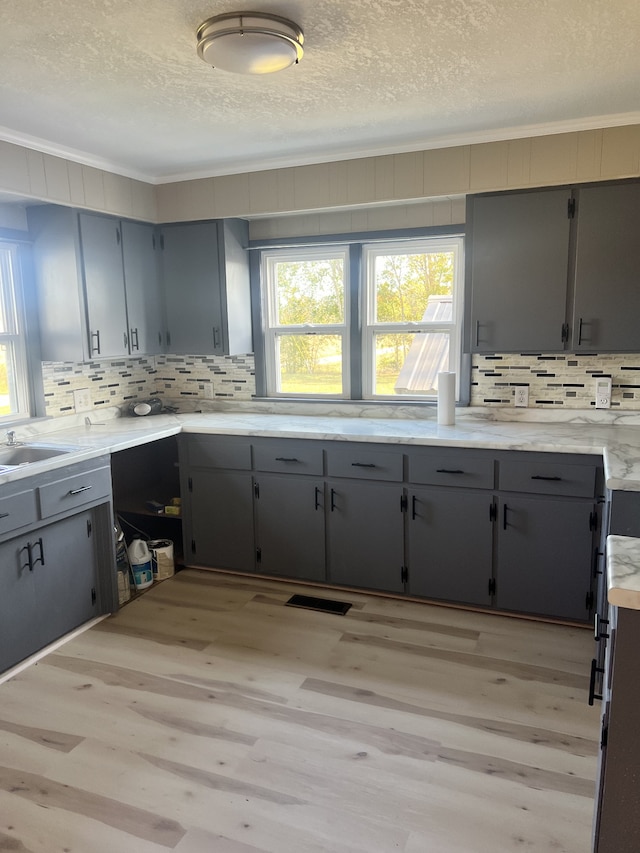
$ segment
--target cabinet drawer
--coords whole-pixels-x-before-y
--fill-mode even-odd
[[[28,525],[37,520],[37,507],[35,490],[31,489],[5,498],[0,499],[0,536],[21,527]]]
[[[466,488],[479,488],[494,489],[494,460],[492,456],[480,457],[462,452],[443,452],[439,450],[426,452],[412,452],[408,459],[408,480],[413,483],[433,485],[459,486]]]
[[[40,513],[42,518],[59,514],[83,505],[95,502],[101,498],[111,498],[111,476],[109,467],[105,467],[70,476],[39,487]]]
[[[205,436],[191,435],[186,438],[189,465],[193,467],[203,467],[245,470],[251,470],[251,442],[248,437],[226,436]]]
[[[312,440],[303,442],[299,441],[283,440],[276,440],[257,441],[253,446],[254,458],[254,466],[257,470],[267,472],[318,475],[323,475],[323,449],[320,443]]]
[[[593,466],[550,461],[536,461],[535,459],[530,462],[505,460],[499,462],[499,486],[500,490],[556,495],[572,496],[589,498],[595,495],[597,467]]]
[[[329,476],[379,480],[401,482],[403,478],[403,453],[398,450],[391,450],[387,451],[365,445],[352,445],[348,447],[330,447],[327,451],[327,472]]]

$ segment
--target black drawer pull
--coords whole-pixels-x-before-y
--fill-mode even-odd
[[[597,660],[594,658],[591,663],[591,667],[589,687],[588,705],[593,706],[595,700],[602,700],[602,694],[595,694],[595,687],[597,674],[604,674],[604,669],[597,666]]]
[[[0,519],[3,519],[9,517],[10,513],[0,513]]]
[[[276,457],[275,460],[276,461],[288,463],[297,463],[300,461],[298,458],[292,457]]]
[[[465,474],[464,470],[460,469],[436,469],[436,473],[451,474]]]
[[[74,496],[83,492],[90,490],[92,487],[91,485],[80,486],[79,488],[70,490],[68,493],[69,496]]]
[[[550,476],[536,475],[532,475],[531,478],[532,480],[555,481],[557,482],[563,479],[559,476]]]
[[[350,464],[352,465],[352,467],[370,468],[374,468],[377,466],[373,463],[354,462]]]

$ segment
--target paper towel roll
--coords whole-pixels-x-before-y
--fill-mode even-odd
[[[456,375],[454,372],[438,372],[437,420],[439,425],[453,425],[455,422],[455,397]]]

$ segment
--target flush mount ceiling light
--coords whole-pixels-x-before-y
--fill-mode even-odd
[[[282,70],[299,61],[303,54],[304,35],[300,27],[288,19],[275,15],[258,12],[240,12],[217,15],[204,21],[197,30],[197,53],[203,60],[217,69],[242,74],[266,74]]]

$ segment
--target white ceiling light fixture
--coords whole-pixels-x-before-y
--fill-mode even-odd
[[[303,54],[304,35],[302,30],[297,24],[280,16],[259,12],[239,12],[216,15],[204,21],[197,30],[197,53],[203,60],[217,69],[242,74],[266,74],[282,70],[298,62]]]

